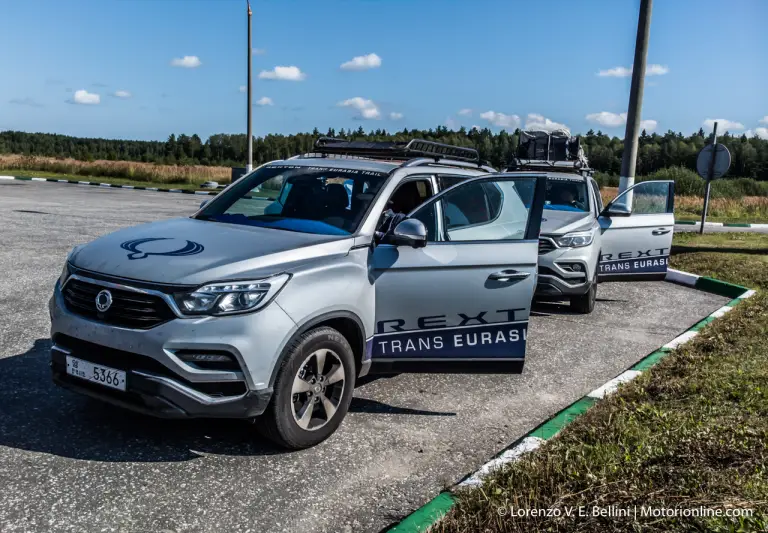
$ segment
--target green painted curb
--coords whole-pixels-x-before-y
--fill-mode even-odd
[[[751,224],[745,223],[724,223],[723,225],[727,227],[751,227]]]
[[[698,222],[693,221],[681,220],[680,221],[676,220],[675,221],[674,223],[678,225],[694,225]]]
[[[713,278],[701,276],[697,279],[694,287],[696,289],[726,297],[735,298],[739,296],[749,289],[741,286],[722,281]]]
[[[555,435],[574,420],[586,412],[597,400],[585,396],[559,412],[550,419],[539,426],[528,434],[529,437],[537,437],[547,441]]]
[[[424,531],[444,516],[453,506],[455,502],[453,495],[448,492],[441,492],[438,496],[420,508],[409,515],[402,521],[390,529],[386,530],[389,533],[415,533]]]

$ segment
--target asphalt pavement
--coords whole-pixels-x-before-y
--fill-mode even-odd
[[[353,532],[376,532],[419,507],[445,487],[479,467],[495,453],[562,408],[597,387],[725,303],[727,299],[663,282],[601,284],[595,312],[590,316],[575,315],[554,303],[540,306],[530,322],[528,360],[520,376],[406,375],[375,380],[358,387],[347,419],[336,434],[316,448],[285,454],[257,437],[250,424],[238,421],[161,421],[123,411],[56,388],[50,381],[47,301],[71,247],[125,226],[193,213],[202,197],[60,184],[0,181],[0,398],[0,532],[36,532]]]

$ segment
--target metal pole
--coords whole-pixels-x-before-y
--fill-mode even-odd
[[[650,27],[652,6],[652,0],[641,0],[634,59],[629,103],[624,141],[624,149],[621,169],[619,191],[621,193],[634,184],[639,132],[642,110],[644,83]]]
[[[717,154],[717,122],[715,122],[713,127],[712,146],[712,156],[709,163],[707,178],[705,186],[705,192],[703,208],[700,229],[699,233],[703,235],[707,213],[710,194],[711,184],[714,177],[714,171]]]
[[[253,150],[252,141],[253,137],[252,128],[252,13],[250,3],[248,0],[247,13],[248,17],[247,56],[247,132],[247,157],[246,172],[251,173],[253,166]]]

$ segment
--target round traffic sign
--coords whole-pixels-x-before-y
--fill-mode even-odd
[[[718,143],[715,160],[712,179],[716,179],[722,177],[729,169],[731,162],[731,156],[726,146]],[[708,179],[709,167],[714,153],[712,144],[709,144],[700,151],[697,158],[697,172],[703,179]]]

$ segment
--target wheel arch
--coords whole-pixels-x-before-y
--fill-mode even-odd
[[[313,329],[325,326],[333,328],[343,335],[349,343],[354,355],[355,367],[355,376],[357,377],[361,371],[365,350],[366,343],[365,332],[362,320],[355,313],[347,311],[332,311],[312,318],[301,324],[284,346],[275,364],[270,377],[269,386],[273,387],[278,373],[288,354],[289,348],[298,337]]]

